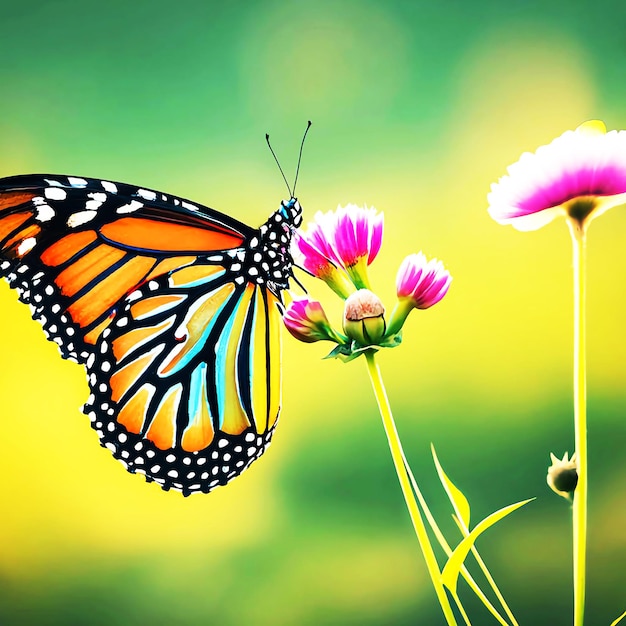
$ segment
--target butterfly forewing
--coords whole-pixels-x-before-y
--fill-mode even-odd
[[[199,254],[240,247],[256,232],[244,224],[201,205],[155,191],[119,183],[86,178],[29,174],[0,180],[0,272],[18,292],[21,300],[31,306],[33,317],[41,322],[48,337],[57,343],[63,357],[85,362],[98,338],[116,314],[117,304],[137,286],[167,272],[195,261]]]

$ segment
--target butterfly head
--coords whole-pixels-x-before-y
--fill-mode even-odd
[[[289,201],[282,200],[278,213],[283,219],[286,225],[297,228],[302,224],[302,209],[297,199],[293,197]]]

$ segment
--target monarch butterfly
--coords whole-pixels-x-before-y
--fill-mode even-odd
[[[101,442],[131,473],[144,473],[146,480],[183,493],[208,492],[238,476],[267,449],[280,412],[280,298],[293,273],[289,246],[292,232],[302,221],[300,204],[292,193],[258,230],[197,203],[151,189],[91,178],[38,174],[0,178],[0,276],[5,277],[42,326],[47,338],[57,344],[62,356],[85,365],[91,394],[83,408]]]

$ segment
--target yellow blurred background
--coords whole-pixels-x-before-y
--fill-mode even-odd
[[[374,206],[385,213],[385,243],[371,271],[375,289],[391,309],[396,270],[404,255],[421,250],[442,260],[455,277],[449,294],[436,308],[412,314],[400,348],[379,355],[401,437],[417,478],[454,544],[456,537],[428,450],[432,440],[449,475],[471,500],[475,522],[503,505],[535,495],[538,499],[487,533],[478,544],[521,624],[555,626],[571,623],[570,517],[567,505],[544,485],[550,451],[560,455],[573,447],[571,263],[569,235],[562,221],[528,234],[495,224],[485,212],[488,189],[521,154],[592,118],[604,119],[609,129],[626,127],[626,5],[609,0],[562,2],[329,2],[121,2],[97,3],[68,1],[4,5],[0,43],[0,176],[33,172],[64,173],[124,181],[188,197],[255,225],[261,224],[287,193],[263,137],[267,131],[290,180],[306,120],[312,119],[297,192],[307,217],[349,202]],[[82,367],[63,360],[5,283],[0,286],[0,494],[0,624],[362,625],[443,623],[402,501],[363,362],[322,361],[329,347],[284,339],[284,411],[269,453],[227,488],[185,499],[129,474],[102,449],[80,408],[88,393]],[[619,207],[593,223],[589,237],[588,362],[590,461],[588,624],[609,624],[626,607],[625,406],[626,209]],[[304,280],[340,323],[340,308],[331,292]],[[468,600],[477,625],[493,623],[483,610]]]

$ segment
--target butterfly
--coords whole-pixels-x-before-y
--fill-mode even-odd
[[[293,263],[289,250],[293,230],[301,224],[302,207],[292,193],[258,230],[198,203],[150,189],[106,180],[60,175],[36,174],[0,178],[0,272],[43,327],[46,337],[57,344],[62,357],[85,365],[91,394],[83,408],[101,442],[131,473],[145,474],[146,480],[183,493],[208,492],[241,474],[269,446],[279,416],[281,396],[281,357],[280,314],[281,292],[288,287]]]

